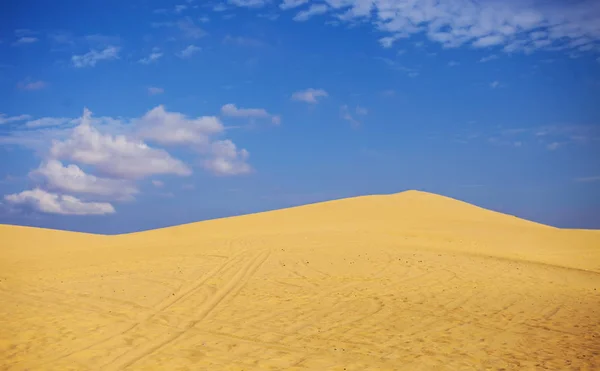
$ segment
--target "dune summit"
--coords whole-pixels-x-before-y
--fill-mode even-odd
[[[0,225],[0,370],[519,370],[523,369],[574,370],[600,369],[600,231],[558,229],[490,211],[442,196],[415,191],[390,195],[357,197],[244,216],[220,219],[125,235],[107,236]]]

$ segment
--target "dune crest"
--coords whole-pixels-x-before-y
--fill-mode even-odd
[[[0,225],[0,356],[4,370],[346,370],[595,369],[600,363],[600,232],[558,229],[492,211],[445,197],[416,190],[389,195],[364,196],[116,236],[107,236]]]

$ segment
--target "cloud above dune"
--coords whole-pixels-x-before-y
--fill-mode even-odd
[[[86,108],[80,118],[47,117],[31,120],[31,115],[9,116],[0,116],[7,123],[27,121],[21,128],[0,135],[0,144],[15,144],[35,149],[44,157],[39,167],[29,172],[29,178],[37,184],[35,189],[5,196],[7,201],[15,205],[27,206],[42,212],[49,213],[80,215],[105,214],[115,212],[110,203],[88,201],[87,198],[106,199],[118,201],[132,200],[139,192],[136,181],[156,175],[189,176],[192,172],[192,166],[172,156],[164,147],[181,147],[200,157],[199,168],[217,176],[235,176],[252,172],[252,168],[248,162],[249,152],[228,139],[216,138],[224,134],[225,127],[217,116],[190,117],[180,112],[170,112],[163,105],[159,105],[138,118],[130,119],[92,116],[92,112]],[[224,106],[224,114],[233,117],[266,118],[279,121],[279,117],[261,109],[244,109],[230,104]],[[86,196],[85,200],[79,199],[79,195]]]
[[[98,177],[84,172],[79,166],[72,164],[65,166],[59,161],[51,159],[43,163],[29,174],[30,178],[40,181],[48,189],[66,193],[79,193],[105,196],[120,199],[130,199],[134,195],[138,193],[138,189],[134,186],[132,182],[122,179],[117,179]]]
[[[250,173],[252,169],[247,162],[250,153],[244,149],[238,150],[235,144],[229,140],[213,142],[210,149],[210,158],[203,161],[203,167],[214,174],[222,176],[231,175],[237,175]]]
[[[214,116],[203,116],[194,118],[190,118],[183,114],[176,112],[168,112],[162,104],[145,113],[141,118],[136,120],[135,124],[138,128],[140,137],[153,142],[164,145],[187,145],[199,147],[206,147],[210,142],[210,136],[224,131],[224,127],[218,117]]]
[[[190,175],[191,171],[184,163],[170,156],[165,150],[153,148],[143,142],[121,135],[102,134],[90,124],[91,111],[85,109],[80,125],[75,127],[69,139],[62,141],[55,141],[50,149],[49,153],[52,158],[68,160],[92,166],[103,174],[122,178],[135,179],[157,174]]]
[[[39,188],[31,190],[27,190],[20,193],[7,195],[3,198],[9,203],[15,205],[29,206],[35,210],[46,213],[68,215],[103,215],[115,213],[114,207],[109,203],[103,202],[85,202],[75,197],[67,195],[61,195],[45,191]]]

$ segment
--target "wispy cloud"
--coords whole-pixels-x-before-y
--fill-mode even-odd
[[[14,32],[16,39],[12,44],[14,46],[21,46],[35,43],[39,41],[38,37],[36,36],[37,34],[38,33],[29,29],[15,29]]]
[[[240,36],[235,37],[230,35],[226,35],[223,40],[223,44],[228,44],[247,47],[261,47],[266,46],[266,44],[260,40],[248,37],[244,37]]]
[[[29,36],[24,36],[19,38],[11,45],[16,46],[18,46],[32,44],[38,42],[39,40],[38,38]]]
[[[146,57],[140,59],[139,62],[139,63],[144,64],[150,64],[160,59],[164,54],[161,52],[155,51],[157,52],[152,52],[151,54]]]
[[[40,90],[45,88],[48,84],[44,81],[40,80],[36,81],[32,81],[27,80],[17,83],[17,87],[19,90],[30,91]]]
[[[194,20],[190,17],[185,17],[175,21],[166,21],[152,22],[151,25],[154,28],[169,28],[179,30],[180,34],[181,35],[177,35],[186,39],[199,39],[207,35],[207,32],[197,25]]]
[[[194,45],[188,45],[187,47],[178,53],[177,54],[178,57],[183,58],[189,58],[202,50],[201,48]]]
[[[440,44],[446,48],[454,48],[466,45],[477,48],[496,48],[507,53],[530,53],[537,50],[591,52],[600,50],[600,29],[595,25],[600,24],[600,7],[596,1],[558,2],[485,1],[464,0],[459,7],[454,0],[424,1],[401,0],[325,0],[323,4],[313,4],[322,13],[327,11],[326,7],[331,9],[332,16],[338,22],[346,22],[352,24],[358,22],[370,22],[374,28],[387,34],[380,41],[383,46],[389,47],[397,40],[423,33],[430,41]],[[283,9],[291,9],[304,3],[303,1],[285,0],[279,7]],[[306,9],[307,14],[315,13]]]
[[[73,123],[74,121],[73,119],[64,117],[44,117],[37,119],[28,121],[25,123],[25,127],[30,128],[52,127],[56,127],[64,125],[69,123]]]
[[[164,93],[164,89],[159,87],[148,87],[147,90],[148,94],[151,95],[155,95],[162,94]]]
[[[398,62],[388,58],[382,57],[373,57],[377,60],[379,60],[386,64],[389,68],[406,73],[409,77],[413,78],[418,76],[419,72],[415,69],[407,67]]]
[[[92,50],[85,54],[81,55],[73,55],[71,59],[73,64],[77,68],[89,67],[93,67],[100,61],[105,61],[119,59],[119,47],[110,46],[100,51],[96,50]]]
[[[259,8],[263,7],[268,4],[270,0],[229,0],[228,3],[235,6],[250,8]]]
[[[505,39],[504,35],[487,35],[489,36],[484,36],[479,38],[472,42],[472,46],[479,48],[500,45],[504,43]]]
[[[575,181],[578,182],[600,182],[600,176],[590,176],[588,177],[583,177],[575,178]]]
[[[493,89],[500,87],[500,82],[498,81],[494,81],[490,83],[490,87]]]
[[[221,107],[221,112],[223,116],[231,117],[244,118],[266,118],[271,119],[272,123],[277,125],[281,123],[281,118],[279,115],[275,115],[271,114],[266,110],[262,108],[239,108],[234,104],[226,104]]]
[[[295,8],[307,3],[308,3],[309,0],[283,0],[283,2],[278,6],[282,9],[285,10]]]
[[[385,97],[392,97],[396,95],[396,91],[392,89],[388,89],[381,92],[381,95]]]
[[[491,61],[500,58],[497,55],[493,54],[486,57],[482,57],[479,61],[481,63],[483,63]]]
[[[295,101],[299,101],[314,104],[318,103],[320,97],[321,98],[328,97],[328,93],[325,90],[321,89],[308,88],[308,89],[303,90],[292,93],[291,99]]]
[[[540,126],[524,128],[520,128],[502,129],[490,134],[489,142],[493,144],[502,145],[513,145],[518,142],[524,144],[538,145],[547,150],[554,151],[570,146],[576,146],[595,145],[600,142],[600,129],[594,125],[548,125],[546,126]],[[466,140],[478,139],[482,135],[472,135],[462,138]]]
[[[329,6],[322,4],[313,4],[306,10],[298,12],[294,17],[293,20],[298,21],[306,21],[312,17],[316,15],[321,15],[325,13],[329,10]]]
[[[356,119],[350,108],[346,105],[342,105],[340,108],[340,115],[342,118],[350,123],[352,127],[357,127],[361,125],[361,122]],[[356,115],[360,115],[364,116],[368,113],[367,109],[363,107],[357,106],[354,111]]]
[[[213,11],[218,12],[223,12],[227,10],[228,10],[228,8],[225,4],[221,3],[214,5],[212,8]]]
[[[6,124],[14,122],[18,122],[27,120],[31,118],[31,116],[26,114],[19,115],[15,116],[7,116],[4,114],[0,113],[0,125]]]
[[[177,26],[182,33],[183,33],[184,37],[192,39],[198,39],[204,37],[207,33],[201,28],[195,24],[191,18],[187,17],[177,22]]]

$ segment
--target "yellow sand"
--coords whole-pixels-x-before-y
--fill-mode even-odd
[[[0,370],[480,370],[600,370],[600,231],[562,230],[489,211],[450,198],[414,191],[392,195],[359,197],[252,215],[216,220],[121,236],[102,236],[0,225]]]

